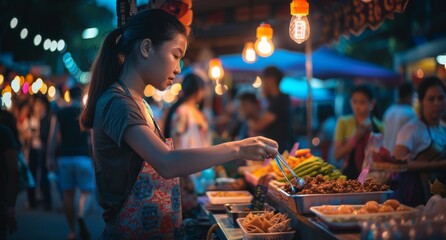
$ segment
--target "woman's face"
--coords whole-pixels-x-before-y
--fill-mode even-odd
[[[181,59],[184,55],[186,50],[187,42],[187,38],[182,34],[176,34],[173,39],[165,42],[157,49],[151,47],[149,51],[149,56],[146,61],[142,65],[142,77],[146,84],[150,84],[157,89],[161,90],[165,90],[168,86],[172,85],[175,78],[177,74],[181,73],[180,62]]]
[[[426,93],[421,103],[423,114],[424,117],[428,120],[438,120],[442,117],[445,112],[446,105],[446,101],[445,98],[446,94],[440,86],[432,86],[426,90]]]
[[[354,92],[351,97],[350,102],[353,112],[355,116],[364,117],[368,117],[370,113],[373,108],[373,102],[369,100],[367,96],[364,93],[360,92]]]

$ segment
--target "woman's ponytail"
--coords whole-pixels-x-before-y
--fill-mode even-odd
[[[122,66],[119,60],[119,53],[117,45],[121,34],[121,28],[118,28],[109,33],[106,37],[95,61],[92,66],[91,71],[92,73],[90,83],[87,88],[88,100],[80,116],[80,125],[83,130],[92,128],[93,124],[96,105],[97,101],[105,90],[112,84],[118,80],[120,72]]]

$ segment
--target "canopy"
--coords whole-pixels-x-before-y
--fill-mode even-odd
[[[355,79],[359,78],[384,80],[390,82],[395,82],[400,79],[400,75],[394,71],[369,63],[353,59],[343,55],[325,47],[322,47],[312,53],[313,63],[313,76],[320,79],[337,78]],[[257,61],[251,64],[245,63],[242,59],[241,54],[222,55],[220,57],[224,69],[233,72],[251,72],[260,73],[265,67],[273,65],[284,71],[288,76],[299,77],[305,76],[305,54],[281,49],[277,49],[271,56],[266,58],[258,57]]]

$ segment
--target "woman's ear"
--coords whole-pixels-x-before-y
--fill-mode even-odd
[[[152,44],[150,39],[148,38],[147,38],[143,40],[142,41],[140,45],[140,51],[143,57],[148,58],[150,53]]]

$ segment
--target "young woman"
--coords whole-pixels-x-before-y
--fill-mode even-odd
[[[413,206],[417,206],[421,204],[425,204],[431,195],[431,190],[428,180],[433,180],[437,178],[445,184],[446,156],[446,127],[439,124],[441,117],[445,114],[446,106],[446,89],[441,80],[435,77],[430,77],[423,80],[418,87],[419,117],[406,123],[398,133],[393,155],[398,159],[408,159],[408,172],[401,175],[401,184],[396,194],[401,202]]]
[[[351,93],[350,102],[353,111],[353,115],[343,116],[338,119],[335,130],[334,143],[335,144],[334,151],[335,160],[339,161],[343,159],[345,160],[343,172],[349,179],[356,179],[361,171],[364,158],[364,151],[367,144],[369,134],[371,131],[378,132],[382,131],[382,127],[378,120],[371,115],[375,104],[372,91],[367,85],[361,85],[354,88]]]
[[[92,129],[93,152],[97,187],[101,204],[105,210],[104,215],[106,226],[102,237],[106,239],[181,239],[181,213],[179,177],[191,174],[234,159],[263,160],[276,155],[278,146],[275,141],[261,137],[252,138],[205,148],[173,150],[171,141],[165,139],[153,118],[149,106],[143,100],[143,89],[148,83],[160,90],[165,90],[180,72],[180,59],[184,56],[187,46],[187,37],[185,27],[174,17],[160,9],[142,10],[130,18],[125,26],[114,30],[107,35],[92,70],[92,77],[88,93],[89,99],[79,121],[84,129]]]

